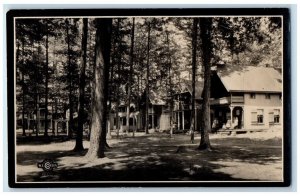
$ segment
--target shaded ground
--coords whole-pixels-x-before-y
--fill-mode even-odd
[[[282,152],[281,137],[274,136],[268,137],[249,135],[228,136],[216,135],[211,135],[211,142],[214,147],[214,151],[200,151],[196,150],[199,140],[197,136],[194,144],[189,143],[189,136],[182,134],[176,134],[171,140],[168,134],[160,133],[154,133],[149,135],[140,134],[133,138],[130,136],[126,136],[119,139],[111,139],[109,142],[112,148],[106,152],[106,158],[97,160],[90,162],[82,158],[86,152],[79,153],[75,153],[71,151],[74,146],[74,141],[53,142],[49,144],[39,145],[17,145],[17,177],[18,181],[116,181],[179,181],[183,180],[218,181],[254,180],[273,181],[278,181],[282,180]],[[37,163],[46,158],[50,158],[58,163],[58,167],[52,173],[45,173],[42,169],[37,167]],[[85,140],[84,145],[87,150],[89,143]]]

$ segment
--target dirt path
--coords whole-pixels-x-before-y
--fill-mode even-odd
[[[277,181],[282,179],[282,168],[281,139],[277,138],[273,138],[264,140],[254,140],[250,138],[219,136],[216,137],[212,136],[211,142],[214,148],[214,151],[196,151],[198,140],[196,140],[196,144],[190,144],[188,135],[175,135],[170,140],[169,135],[161,133],[157,133],[149,135],[140,135],[136,137],[124,137],[118,140],[114,139],[110,140],[111,149],[106,152],[106,158],[97,160],[90,162],[82,158],[86,151],[80,154],[69,151],[74,147],[74,141],[35,146],[22,145],[17,148],[18,153],[17,157],[18,167],[18,180],[23,181],[81,181],[85,180],[94,181],[94,180],[105,181],[171,181],[191,180],[202,181],[223,181],[250,180]],[[36,167],[36,163],[46,158],[54,159],[58,164],[58,168],[49,175],[45,175],[41,169]],[[88,148],[88,142],[84,142],[85,148]]]

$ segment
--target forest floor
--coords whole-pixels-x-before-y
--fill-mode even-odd
[[[17,155],[17,181],[24,181],[183,181],[281,181],[283,172],[282,167],[282,140],[281,131],[240,134],[231,136],[221,134],[211,134],[210,138],[213,149],[212,151],[200,151],[196,149],[200,141],[199,135],[196,135],[194,145],[190,141],[190,136],[186,134],[174,134],[172,139],[167,133],[153,133],[146,135],[143,133],[137,133],[133,138],[131,134],[127,135],[123,135],[118,139],[113,137],[107,141],[111,147],[105,152],[106,157],[102,159],[98,159],[91,161],[86,160],[84,156],[89,146],[89,141],[84,141],[85,150],[80,153],[72,151],[76,141],[58,141],[45,144],[18,144],[16,149]],[[42,169],[37,167],[37,163],[43,161],[45,158],[54,160],[59,166],[52,171],[45,173]]]

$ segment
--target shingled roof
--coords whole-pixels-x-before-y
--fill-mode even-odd
[[[271,67],[263,67],[247,66],[241,70],[235,71],[225,74],[221,72],[217,73],[228,92],[238,92],[236,91],[243,92],[282,92],[282,77],[281,73],[277,70]]]

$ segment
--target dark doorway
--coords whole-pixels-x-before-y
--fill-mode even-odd
[[[234,122],[236,118],[237,121],[237,125],[233,128],[237,128],[239,129],[243,128],[243,108],[239,106],[238,107],[234,107],[233,112],[233,117],[234,121],[233,119]]]

